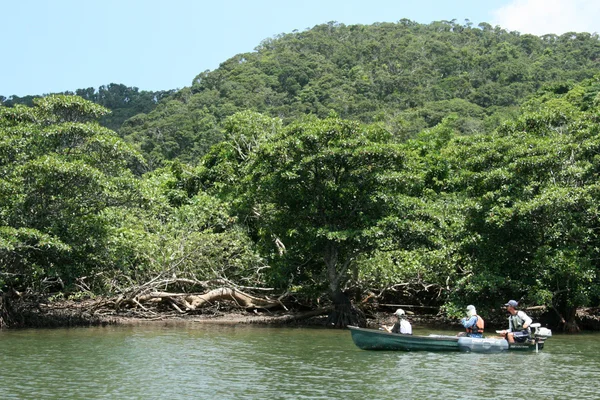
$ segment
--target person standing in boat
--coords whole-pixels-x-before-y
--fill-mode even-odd
[[[509,343],[520,342],[524,342],[531,336],[530,327],[532,320],[524,311],[517,310],[518,302],[514,300],[510,300],[505,306],[509,314],[509,329],[501,332],[502,335],[507,339]]]
[[[466,328],[466,332],[459,336],[464,336],[476,338],[482,338],[484,330],[484,320],[477,313],[476,309],[472,304],[467,307],[467,314],[469,318],[463,318],[461,321],[462,325]]]
[[[412,335],[412,327],[410,323],[406,318],[406,312],[402,309],[397,309],[394,314],[398,319],[396,323],[392,327],[388,326],[382,326],[387,331],[393,333],[398,333],[403,334]]]

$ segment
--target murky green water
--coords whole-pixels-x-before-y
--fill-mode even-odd
[[[585,334],[577,336],[556,336],[549,340],[544,351],[537,354],[507,354],[367,352],[354,347],[348,331],[237,326],[231,327],[198,324],[181,326],[153,326],[52,330],[0,331],[0,399],[92,399],[99,398],[122,399],[315,399],[473,399],[504,398],[519,399],[600,398],[600,334]],[[427,332],[416,330],[416,334]]]

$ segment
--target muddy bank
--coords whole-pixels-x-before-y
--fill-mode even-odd
[[[105,298],[80,301],[63,301],[49,302],[9,301],[5,300],[1,303],[0,328],[9,329],[36,328],[79,327],[117,325],[133,325],[159,323],[166,324],[196,323],[217,324],[256,324],[279,325],[325,326],[326,317],[330,310],[329,308],[322,308],[311,310],[286,310],[271,311],[254,309],[248,310],[228,304],[217,304],[192,313],[177,313],[169,311],[159,312],[155,311],[128,309],[117,311],[99,310],[98,305],[105,302]]]
[[[171,325],[192,323],[215,324],[252,324],[321,327],[327,327],[327,318],[330,308],[277,310],[246,309],[226,302],[217,304],[192,313],[176,313],[169,311],[159,312],[155,311],[149,312],[133,309],[114,311],[100,310],[98,306],[104,299],[44,302],[5,301],[1,302],[0,327],[13,329],[26,328],[45,328],[151,324],[156,323]],[[409,312],[408,318],[415,327],[426,327],[434,329],[451,329],[462,330],[459,320],[437,313],[428,313],[422,312]],[[393,324],[395,320],[389,307],[381,307],[364,310],[368,327],[376,329],[382,325]],[[600,331],[600,308],[580,308],[577,313],[577,323],[582,330]],[[532,318],[557,332],[561,331],[552,314],[543,308],[538,307],[527,311]],[[486,331],[491,332],[496,329],[505,329],[507,324],[507,314],[502,310],[492,310],[491,314],[496,317],[486,319]]]

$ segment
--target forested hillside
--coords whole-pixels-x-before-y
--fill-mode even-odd
[[[597,36],[586,33],[542,36],[524,35],[483,24],[478,27],[452,22],[436,22],[426,25],[404,20],[397,23],[381,23],[368,26],[331,23],[317,26],[309,30],[281,35],[263,41],[254,52],[239,54],[224,62],[218,69],[201,73],[193,81],[191,87],[184,88],[147,115],[139,115],[126,122],[120,131],[122,136],[139,145],[153,166],[174,158],[194,163],[215,143],[223,139],[221,128],[225,118],[238,111],[249,109],[283,119],[284,125],[308,113],[323,118],[333,113],[341,118],[357,120],[366,123],[380,122],[399,139],[410,138],[423,129],[434,126],[451,113],[457,113],[456,128],[463,133],[491,132],[504,119],[515,115],[518,105],[544,86],[560,85],[561,90],[568,90],[570,84],[595,75],[600,67],[600,42]]]
[[[135,87],[128,87],[122,84],[112,84],[100,86],[98,89],[92,88],[78,89],[73,92],[66,91],[57,94],[79,96],[109,109],[111,112],[101,117],[99,121],[102,125],[112,130],[118,130],[124,121],[138,114],[151,112],[162,99],[175,92],[175,90],[157,91],[141,91]],[[18,104],[32,106],[34,99],[44,96],[34,95],[20,97],[15,95],[7,97],[0,95],[0,105],[10,107]]]
[[[31,105],[0,106],[0,324],[15,325],[19,310],[6,306],[23,299],[111,297],[104,305],[113,311],[194,313],[213,300],[232,299],[232,289],[247,308],[312,308],[332,304],[328,324],[342,327],[363,322],[357,306],[385,302],[440,307],[441,314],[456,316],[471,302],[486,316],[511,297],[526,305],[547,306],[557,327],[577,332],[577,308],[600,305],[600,47],[597,36],[583,33],[538,37],[507,32],[484,25],[478,28],[443,22],[424,25],[403,21],[397,24],[354,26],[329,24],[267,40],[255,52],[233,57],[214,71],[200,74],[191,86],[162,99],[150,113],[133,116],[117,133],[99,124],[110,110],[81,97],[60,95],[34,98]],[[95,92],[80,93],[98,102]],[[239,293],[250,289],[257,297]]]

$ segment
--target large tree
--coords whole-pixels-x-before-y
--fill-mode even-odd
[[[410,169],[402,147],[391,142],[389,133],[376,126],[362,126],[358,123],[332,118],[321,120],[314,118],[290,126],[259,147],[247,164],[245,182],[248,217],[257,237],[278,267],[277,273],[280,279],[290,279],[296,284],[327,283],[327,288],[335,307],[329,318],[329,324],[340,327],[359,322],[344,291],[351,269],[356,267],[359,256],[368,254],[376,249],[390,219],[397,217],[399,198],[403,195],[410,195],[414,188]]]
[[[51,96],[34,100],[35,107],[17,106],[10,108],[0,106],[0,279],[23,288],[45,277],[55,277],[67,283],[106,264],[106,256],[109,246],[104,212],[108,207],[134,205],[137,201],[136,180],[132,171],[143,162],[142,157],[113,132],[97,124],[97,119],[108,113],[107,109],[77,97],[65,96]]]

